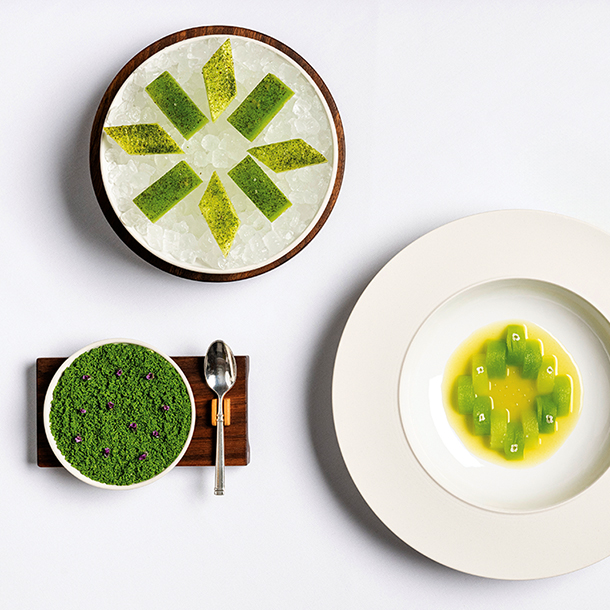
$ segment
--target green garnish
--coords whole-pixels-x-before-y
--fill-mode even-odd
[[[301,139],[293,139],[286,141],[252,148],[247,151],[272,170],[277,173],[283,172],[308,166],[327,162],[327,159],[318,151]]]
[[[230,40],[228,38],[218,49],[207,62],[202,69],[212,121],[215,122],[235,97],[237,91]]]
[[[159,124],[135,124],[110,127],[105,127],[104,131],[113,139],[130,155],[144,155],[165,154],[184,153],[178,145],[168,133]]]

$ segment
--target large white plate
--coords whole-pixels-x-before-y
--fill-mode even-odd
[[[511,210],[478,215],[447,224],[409,245],[382,269],[360,298],[347,323],[337,353],[333,381],[333,413],[340,448],[354,482],[374,512],[400,538],[426,556],[452,568],[481,576],[506,579],[534,579],[567,573],[595,562],[610,554],[610,522],[606,508],[610,499],[610,323],[610,286],[598,274],[603,261],[610,261],[610,234],[576,220],[544,212]],[[509,318],[527,318],[553,333],[571,351],[582,373],[584,397],[582,416],[570,438],[554,457],[530,470],[512,470],[458,457],[448,446],[436,421],[433,381],[443,369],[446,353],[479,325]]]

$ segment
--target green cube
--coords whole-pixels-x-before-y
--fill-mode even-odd
[[[506,437],[504,441],[504,452],[506,460],[521,460],[524,456],[524,451],[525,439],[522,424],[519,422],[512,422],[508,424]]]
[[[145,88],[155,103],[185,139],[189,139],[208,122],[207,118],[169,72],[165,71]]]
[[[472,359],[472,376],[474,391],[477,396],[488,396],[490,391],[490,387],[486,362],[486,355],[481,353],[482,354],[475,354]]]
[[[537,390],[539,394],[549,394],[553,391],[557,366],[557,358],[553,355],[546,355],[542,357],[541,365],[539,369],[536,381]]]
[[[507,364],[511,365],[522,366],[525,352],[526,342],[526,328],[522,325],[508,325],[506,332],[507,358]]]
[[[237,165],[227,173],[237,185],[256,206],[270,221],[274,221],[287,209],[292,205],[286,197],[267,175],[250,156],[247,156]]]
[[[490,448],[497,450],[502,450],[504,446],[504,442],[507,432],[507,428],[509,421],[509,415],[508,410],[500,408],[494,408],[491,412],[490,441]]]
[[[572,381],[570,377],[565,375],[555,377],[555,381],[552,394],[553,400],[557,406],[557,416],[559,417],[568,415],[571,411],[572,397]]]
[[[550,396],[538,396],[536,399],[536,406],[539,431],[542,434],[547,434],[554,433],[556,429],[557,406]]]
[[[526,379],[536,379],[542,362],[542,350],[540,342],[537,340],[526,340],[523,364],[521,376]]]
[[[277,173],[283,172],[308,166],[327,162],[327,158],[300,138],[290,140],[258,147],[249,148],[248,152],[257,159],[272,170]]]
[[[492,405],[491,398],[487,396],[479,396],[475,398],[473,413],[473,417],[474,433],[477,435],[489,435],[491,432],[491,419]]]
[[[226,258],[228,254],[240,224],[239,218],[216,172],[214,171],[199,205],[201,211],[217,243]]]
[[[202,70],[212,121],[216,121],[236,96],[237,91],[232,53],[230,39],[227,39],[212,56],[204,66]]]
[[[472,378],[470,375],[463,375],[458,377],[457,382],[457,400],[458,412],[462,414],[473,414],[475,395],[473,387]]]
[[[539,429],[538,420],[536,414],[533,410],[528,410],[523,412],[521,417],[525,440],[525,447],[529,449],[537,447],[539,444]]]
[[[227,121],[232,125],[245,137],[252,142],[275,116],[292,96],[294,92],[278,78],[272,74],[267,74],[229,117]]]
[[[485,362],[489,378],[495,378],[497,379],[506,377],[506,360],[507,348],[505,342],[502,340],[491,340],[487,342],[486,358]]]
[[[182,149],[164,129],[159,124],[135,124],[110,127],[105,127],[104,130],[108,136],[115,140],[129,155],[136,155],[173,154],[183,153]]]
[[[152,222],[155,222],[203,182],[185,161],[181,161],[136,197],[133,201],[138,207]]]

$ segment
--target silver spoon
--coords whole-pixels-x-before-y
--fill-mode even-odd
[[[223,340],[217,340],[210,345],[206,354],[204,362],[204,374],[207,384],[218,396],[216,425],[217,431],[216,459],[215,468],[215,487],[214,494],[219,495],[224,495],[225,465],[224,438],[224,423],[223,400],[225,395],[236,382],[236,361],[231,349]]]

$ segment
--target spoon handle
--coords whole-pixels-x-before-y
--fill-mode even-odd
[[[215,487],[214,491],[215,495],[224,495],[225,483],[225,462],[224,439],[224,409],[223,407],[224,395],[218,395],[218,402],[216,424],[217,438],[216,449],[215,472]]]

